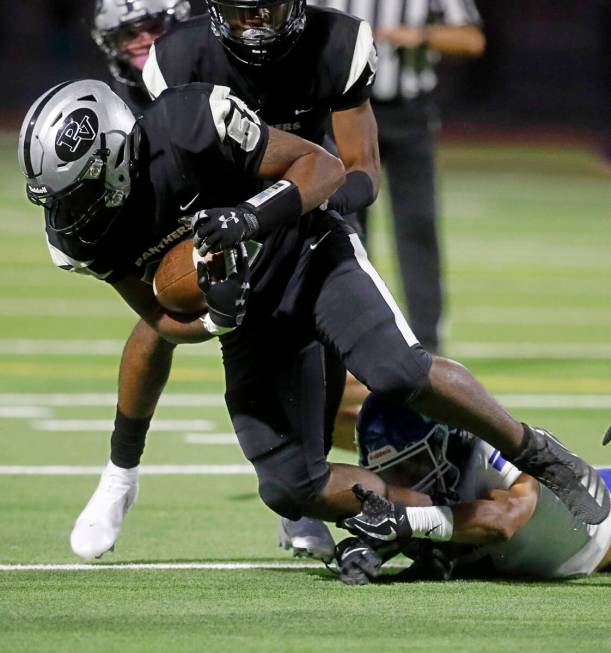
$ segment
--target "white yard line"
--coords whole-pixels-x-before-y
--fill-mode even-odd
[[[247,562],[225,563],[119,563],[115,564],[97,563],[88,564],[80,563],[48,564],[0,564],[0,571],[84,571],[107,570],[127,571],[136,570],[241,570],[279,570],[324,569],[323,562],[269,562],[253,563]],[[410,565],[394,564],[385,564],[385,568],[402,569]]]
[[[448,351],[455,357],[478,358],[520,358],[524,359],[541,358],[558,359],[611,358],[611,345],[603,343],[597,344],[567,343],[501,343],[479,342],[456,342],[449,344]],[[121,340],[44,340],[22,339],[0,339],[0,356],[118,356],[122,351],[125,342]],[[177,348],[177,355],[193,355],[209,357],[219,357],[218,344],[214,342],[185,346]]]
[[[26,393],[20,394],[12,393],[0,394],[0,406],[57,406],[69,408],[87,406],[101,407],[106,406],[116,406],[117,400],[117,393],[78,393],[72,394],[64,393],[38,394]],[[222,394],[176,394],[168,393],[161,396],[160,405],[170,407],[225,407],[225,402]]]
[[[448,344],[448,351],[452,356],[457,358],[461,357],[479,359],[497,358],[506,359],[535,359],[539,358],[548,359],[592,359],[611,358],[611,345],[601,344],[559,343],[546,344],[532,343],[489,343],[467,342],[457,342]]]
[[[250,465],[243,464],[225,465],[219,464],[217,465],[143,465],[140,469],[140,474],[151,476],[184,475],[254,475],[254,468]],[[0,475],[26,475],[75,476],[99,476],[105,470],[103,466],[53,465],[5,465],[0,467]]]
[[[191,475],[251,475],[255,474],[253,466],[240,464],[228,465],[217,464],[219,465],[143,465],[140,469],[140,474],[148,476]],[[47,465],[5,465],[0,467],[0,476],[99,476],[105,470],[103,466],[48,465]],[[593,466],[598,469],[610,468],[611,464]]]
[[[188,433],[184,437],[185,443],[199,445],[237,445],[238,443],[237,436],[233,433],[212,433],[208,434]]]
[[[40,407],[99,407],[116,406],[117,398],[115,393],[55,394],[28,394],[0,393],[0,407],[8,407],[17,411],[17,407],[27,407],[32,411]],[[500,394],[494,395],[509,408],[563,408],[568,409],[611,408],[611,396],[602,394],[545,394]],[[176,394],[168,393],[161,396],[160,406],[169,407],[191,407],[196,408],[225,407],[223,394]],[[110,422],[104,422],[106,430]],[[70,423],[74,420],[64,420]]]
[[[49,417],[53,414],[50,409],[37,406],[0,406],[0,419],[29,418],[42,418]]]
[[[548,408],[559,409],[606,409],[611,408],[611,395],[551,394],[494,394],[499,402],[508,408],[515,409],[521,408],[544,409]]]
[[[121,354],[125,343],[125,340],[109,340],[105,339],[91,340],[53,340],[47,339],[43,340],[25,339],[0,339],[0,355],[7,356],[42,356],[46,355],[69,356],[115,356]],[[206,342],[208,343],[198,344],[182,347],[177,351],[184,353],[189,352],[190,355],[219,357],[219,348],[217,343]]]
[[[61,420],[49,419],[48,420],[36,421],[32,423],[32,427],[37,430],[66,432],[67,431],[99,431],[108,432],[113,430],[113,420],[79,419],[65,419]],[[150,431],[164,431],[211,430],[215,425],[214,421],[204,420],[170,419],[165,420],[161,419],[156,419],[151,422]]]

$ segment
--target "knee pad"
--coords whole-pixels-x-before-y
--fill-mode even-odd
[[[303,516],[309,506],[322,491],[328,480],[330,469],[326,462],[318,466],[315,473],[308,467],[299,451],[298,447],[287,445],[286,447],[251,461],[255,467],[259,480],[259,494],[264,503],[275,512],[292,520],[297,520]]]
[[[259,494],[264,503],[272,510],[281,516],[295,521],[299,519],[303,516],[303,504],[299,499],[282,480],[274,478],[262,480],[259,485]]]

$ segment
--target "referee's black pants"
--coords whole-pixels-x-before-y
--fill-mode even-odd
[[[243,325],[221,339],[226,377],[226,401],[236,434],[245,455],[253,464],[258,475],[260,495],[266,504],[281,515],[294,519],[300,518],[321,493],[329,478],[330,470],[324,451],[325,409],[325,372],[323,347],[332,349],[348,369],[373,392],[398,402],[404,402],[417,393],[426,382],[432,362],[429,354],[421,347],[383,283],[369,262],[359,239],[337,214],[329,213],[317,220],[315,228],[303,244],[298,262],[274,311],[261,310],[255,291]]]
[[[391,202],[397,252],[410,325],[418,339],[429,352],[439,351],[443,296],[437,223],[435,156],[434,132],[437,122],[437,115],[429,97],[390,105],[374,105],[379,127],[380,153],[387,177]]]

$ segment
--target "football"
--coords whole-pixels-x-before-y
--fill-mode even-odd
[[[187,239],[179,243],[167,252],[161,261],[155,273],[153,284],[154,292],[158,301],[166,310],[177,313],[192,314],[202,314],[206,309],[206,299],[197,282],[197,263],[202,260],[207,264],[213,280],[221,280],[224,276],[224,259],[222,254],[207,254],[203,259],[194,248],[191,240]]]

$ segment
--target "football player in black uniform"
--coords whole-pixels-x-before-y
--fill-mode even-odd
[[[334,521],[359,513],[362,504],[351,489],[355,484],[406,505],[431,505],[430,497],[389,485],[368,470],[349,465],[328,465],[324,449],[324,369],[319,342],[333,348],[354,375],[387,401],[405,403],[442,423],[456,425],[489,442],[518,467],[551,488],[578,519],[594,525],[607,519],[610,509],[609,494],[595,471],[546,432],[520,423],[501,407],[462,365],[424,352],[379,276],[372,267],[355,232],[334,212],[317,210],[345,181],[342,163],[312,143],[268,127],[226,87],[196,84],[166,90],[137,122],[128,107],[101,82],[87,81],[59,84],[36,101],[26,116],[19,137],[19,158],[30,200],[45,207],[46,231],[55,263],[65,269],[91,274],[110,283],[136,312],[166,340],[191,343],[215,335],[220,337],[226,374],[226,402],[241,448],[256,469],[261,499],[280,515],[296,520],[304,515]],[[203,318],[181,323],[161,308],[146,280],[163,251],[191,232],[201,257],[212,251],[231,251],[236,260],[224,281],[211,283],[204,264],[197,267],[209,309]],[[258,241],[263,247],[250,269],[245,242]],[[370,527],[396,536],[396,524],[390,519]],[[185,226],[179,219],[187,205],[198,210]],[[280,180],[254,196],[259,179]]]
[[[331,121],[340,155],[347,171],[347,183],[332,196],[329,205],[345,215],[366,206],[374,199],[379,182],[379,161],[376,124],[369,102],[376,60],[371,29],[366,22],[336,11],[305,7],[305,1],[249,1],[240,3],[230,2],[209,3],[210,14],[177,24],[165,36],[156,39],[145,67],[144,78],[153,97],[167,87],[197,81],[231,86],[267,123],[321,144]],[[120,372],[118,407],[111,443],[111,470],[133,479],[128,491],[134,495],[139,464],[150,420],[171,369],[173,348],[142,320],[131,334],[124,349]],[[184,16],[183,5],[175,0],[144,0],[128,10],[108,0],[99,5],[95,20],[99,43],[105,47],[114,75],[125,81],[142,83],[142,77],[132,64],[118,55],[121,38],[149,25],[156,14],[166,22]],[[298,523],[282,518],[279,525],[279,543],[298,552],[330,559],[335,545],[327,527],[306,517]],[[345,378],[345,370],[327,352],[328,407],[326,416],[328,445]],[[95,502],[97,517],[88,504],[89,521],[108,521],[107,513],[114,511],[112,502]],[[121,86],[119,95],[133,108],[136,99],[142,106],[141,86]],[[135,44],[150,47],[154,39],[146,32]],[[353,426],[353,414],[343,410],[344,422]],[[148,20],[143,22],[142,13],[148,5]],[[167,11],[163,15],[160,10],[160,1]],[[126,26],[116,29],[117,20]],[[233,23],[235,31],[224,29]]]
[[[156,39],[168,31],[178,21],[183,21],[190,17],[191,8],[189,0],[140,0],[136,2],[118,2],[114,0],[96,0],[94,14],[92,37],[106,57],[111,76],[110,85],[114,92],[122,98],[133,111],[139,111],[150,103],[150,98],[142,79],[142,70],[147,60],[150,48]]]

